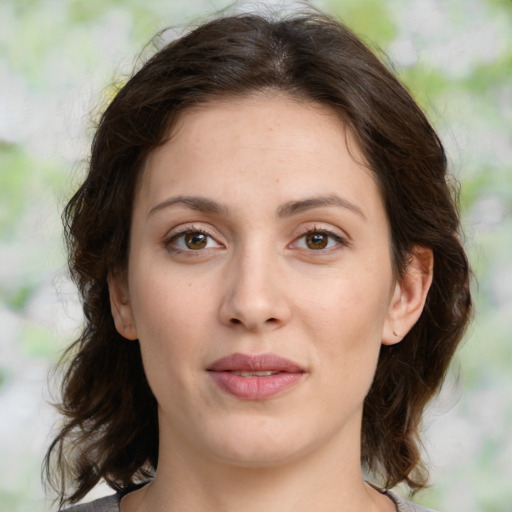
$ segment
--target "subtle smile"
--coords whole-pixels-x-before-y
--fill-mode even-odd
[[[215,361],[207,370],[219,388],[231,395],[241,399],[258,401],[270,398],[298,384],[306,372],[301,366],[289,360],[273,354],[249,355],[235,353]]]

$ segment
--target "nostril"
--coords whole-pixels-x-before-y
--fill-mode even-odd
[[[242,323],[242,321],[240,319],[236,318],[232,318],[231,317],[230,322],[232,325],[237,325]],[[270,318],[269,318],[263,323],[277,323],[278,321],[276,318],[272,317]]]

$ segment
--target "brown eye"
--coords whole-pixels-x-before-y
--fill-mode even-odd
[[[177,254],[202,255],[211,250],[215,250],[224,248],[223,244],[219,243],[213,236],[199,228],[187,228],[164,241],[164,246],[168,252]]]
[[[208,236],[202,233],[189,233],[184,236],[184,241],[187,248],[193,250],[197,250],[205,248],[208,242]]]
[[[311,233],[305,236],[305,240],[306,244],[309,249],[318,250],[326,248],[328,244],[329,240],[329,236],[323,233],[316,232],[318,233]]]
[[[347,239],[332,231],[315,228],[305,233],[293,242],[292,247],[303,250],[310,251],[316,251],[320,254],[329,253],[338,248],[344,247],[348,245]]]

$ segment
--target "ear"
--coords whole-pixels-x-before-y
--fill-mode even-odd
[[[138,335],[133,316],[129,295],[128,282],[126,272],[114,271],[110,270],[107,279],[109,291],[111,310],[117,332],[130,341],[138,339]]]
[[[382,344],[387,345],[392,345],[400,342],[419,319],[424,307],[427,295],[433,279],[433,268],[434,260],[432,250],[422,246],[415,246],[412,251],[410,259],[405,274],[397,281],[390,304],[382,336]]]

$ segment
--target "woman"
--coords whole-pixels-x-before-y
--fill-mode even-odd
[[[439,139],[404,87],[346,27],[322,14],[310,13],[277,20],[257,15],[230,16],[210,21],[160,50],[122,88],[105,111],[95,135],[88,175],[64,212],[72,275],[82,294],[86,324],[70,353],[71,360],[64,380],[61,410],[67,419],[46,455],[46,472],[58,480],[62,505],[80,500],[102,477],[118,494],[73,510],[168,511],[240,510],[391,511],[425,510],[386,490],[403,481],[414,492],[426,485],[426,472],[420,457],[418,430],[425,405],[438,390],[470,315],[469,266],[459,239],[458,211],[447,185],[446,157]]]

